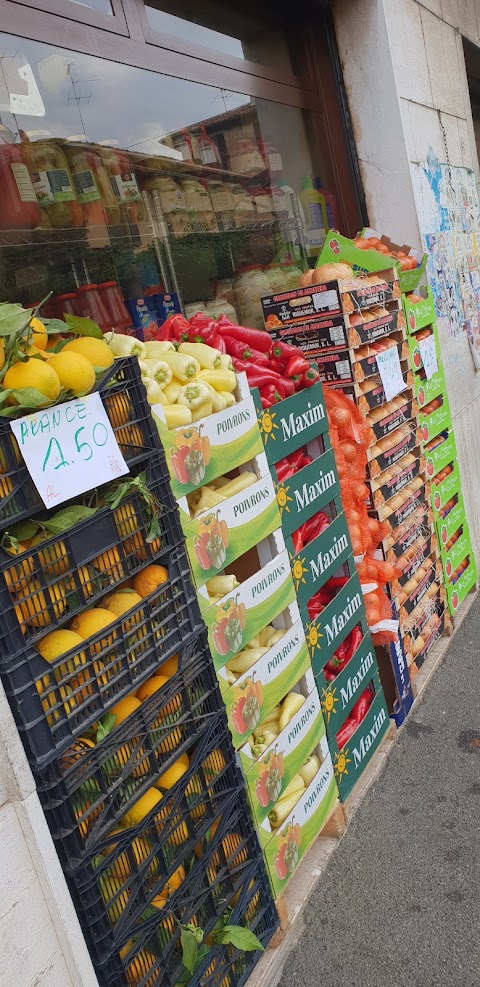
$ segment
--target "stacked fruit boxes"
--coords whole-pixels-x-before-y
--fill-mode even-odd
[[[419,407],[419,422],[422,445],[426,459],[426,470],[431,486],[431,501],[444,576],[449,613],[453,615],[464,598],[476,585],[477,571],[464,507],[454,434],[441,359],[432,290],[427,286],[424,295],[416,294],[404,296],[404,305],[414,377],[414,388]]]
[[[267,458],[273,475],[297,598],[299,604],[313,671],[324,716],[328,743],[332,756],[341,799],[346,798],[380,743],[388,728],[389,721],[370,634],[366,623],[363,596],[355,566],[350,539],[342,506],[334,456],[330,444],[322,385],[318,383],[308,390],[296,394],[264,412],[258,400],[257,409]],[[319,512],[323,513],[327,523],[318,535],[302,549],[295,551],[294,534],[305,522],[316,517]],[[280,461],[302,449],[312,461],[284,480],[279,479]],[[362,718],[359,712],[357,727],[347,740],[342,741],[342,733],[357,715],[358,705],[365,690],[370,690],[369,703]]]
[[[63,508],[45,512],[34,495],[28,508],[16,470],[27,484],[27,469],[8,423],[0,427],[0,442],[6,467],[0,514],[3,534],[0,556],[0,598],[4,616],[2,631],[2,677],[36,780],[37,787],[101,985],[176,984],[185,973],[182,948],[183,925],[197,926],[213,937],[224,923],[248,926],[265,945],[277,922],[257,840],[252,829],[194,589],[164,457],[135,359],[118,359],[99,384],[100,394],[130,474]],[[235,985],[244,980],[259,954],[221,947],[198,954],[192,985],[204,980]]]
[[[244,376],[239,377],[236,405],[185,428],[168,431],[162,426],[159,408],[158,423],[166,454],[202,615],[206,623],[214,666],[227,712],[231,734],[242,766],[248,798],[275,894],[280,893],[306,850],[325,824],[338,797],[318,696],[314,682],[298,607],[275,492],[257,421],[257,413]]]

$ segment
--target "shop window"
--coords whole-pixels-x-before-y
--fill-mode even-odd
[[[196,309],[222,311],[248,325],[261,325],[260,296],[273,288],[297,285],[301,270],[315,262],[328,226],[339,226],[336,190],[319,116],[312,111],[156,73],[3,34],[0,38],[3,54],[0,90],[0,297],[30,305],[54,291],[44,313],[61,315],[65,310],[92,317],[106,327],[101,304],[102,291],[93,286],[113,284],[119,302],[117,328],[138,327],[146,317],[160,318],[160,306],[181,304],[189,314]]]

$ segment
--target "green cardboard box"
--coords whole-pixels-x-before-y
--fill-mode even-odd
[[[434,448],[430,450],[425,449],[426,471],[427,480],[436,476],[442,469],[455,461],[457,455],[454,432],[449,430],[447,437]]]
[[[406,321],[407,332],[413,334],[435,322],[436,316],[433,293],[429,285],[427,285],[425,291],[422,302],[412,303],[405,294],[403,297],[403,305]]]
[[[449,541],[454,533],[466,522],[466,515],[464,502],[462,493],[459,492],[455,495],[456,503],[444,518],[437,516],[435,519],[435,524],[440,553],[444,554],[446,545]]]
[[[161,405],[156,405],[152,412],[165,452],[173,492],[176,497],[181,497],[244,464],[263,452],[262,443],[258,427],[256,409],[251,396],[226,409],[190,425],[170,430],[162,418]]]
[[[310,662],[302,624],[296,604],[293,604],[289,611],[295,619],[282,638],[237,679],[233,686],[228,683],[225,666],[218,670],[217,674],[227,713],[227,717],[235,748],[241,747],[251,735],[256,726],[261,722],[310,668]],[[247,697],[252,680],[262,685],[262,698],[259,707],[257,724],[255,709],[249,724],[238,715],[238,702],[243,696]]]
[[[341,801],[345,801],[348,795],[356,783],[377,749],[390,726],[389,714],[386,706],[383,692],[380,688],[366,715],[354,733],[343,747],[339,749],[335,740],[330,740],[329,744],[333,761],[335,776],[339,790]]]
[[[451,428],[451,413],[447,394],[443,393],[441,396],[442,405],[428,415],[421,409],[419,410],[418,421],[422,442],[425,444],[431,439],[435,438],[438,434],[446,429]]]
[[[450,499],[451,499],[461,490],[461,478],[457,461],[452,463],[453,468],[451,473],[439,484],[432,484],[431,489],[431,500],[433,512],[435,520],[440,519],[440,512]]]
[[[392,255],[381,254],[375,250],[361,250],[355,246],[354,241],[337,233],[334,229],[328,231],[317,262],[317,266],[327,262],[333,262],[344,261],[352,266],[355,273],[375,273],[392,267],[397,271],[401,292],[413,291],[417,286],[424,272],[427,261],[427,256],[405,245],[401,246],[395,244],[387,237],[369,229],[365,229],[361,235],[365,237],[375,236],[383,242],[386,246],[396,250],[403,250],[407,254],[412,254],[420,264],[416,269],[409,271],[402,271],[399,261]]]
[[[306,604],[315,593],[337,570],[348,558],[352,552],[350,538],[344,512],[341,512],[316,539],[298,553],[294,555],[291,539],[287,538],[293,581],[298,602],[300,607]]]
[[[442,365],[429,380],[425,379],[422,380],[418,374],[413,374],[413,383],[414,395],[418,402],[419,410],[420,414],[422,409],[426,405],[427,405],[435,398],[446,392],[446,384]]]
[[[313,386],[279,402],[268,409],[262,409],[258,389],[253,390],[260,431],[269,465],[273,464],[328,431],[328,422],[321,381]]]
[[[334,454],[331,448],[311,463],[283,482],[276,485],[277,500],[280,512],[282,530],[286,536],[291,534],[316,513],[333,500],[339,497],[340,491]]]
[[[467,595],[475,586],[478,576],[475,559],[472,552],[470,559],[469,564],[453,585],[450,581],[446,581],[447,599],[449,611],[453,615]]]
[[[284,550],[217,603],[206,607],[203,611],[202,615],[207,627],[212,657],[216,669],[223,667],[230,659],[241,650],[266,626],[289,606],[295,600],[295,592],[291,574],[288,553]],[[198,599],[201,608],[205,602],[199,593]]]
[[[304,623],[305,634],[314,676],[318,680],[327,662],[335,652],[338,647],[358,623],[362,621],[366,630],[365,608],[361,586],[352,555],[349,559],[349,568],[352,574],[345,584],[331,601],[314,620],[310,620],[306,605],[301,612]]]
[[[311,754],[319,752],[324,759],[328,754],[328,748],[318,692],[312,680],[312,691],[307,695],[301,708],[289,723],[261,755],[256,759],[248,742],[240,749],[239,754],[255,824],[260,825],[272,809],[296,774]]]
[[[408,350],[413,370],[418,373],[423,366],[423,362],[421,354],[419,341],[415,335],[410,335],[408,338]],[[441,354],[437,328],[434,322],[431,327],[433,330],[433,334],[435,341],[435,349],[438,367],[441,367]]]
[[[370,633],[368,629],[354,654],[343,670],[333,681],[327,684],[322,671],[316,681],[320,696],[322,710],[325,721],[326,731],[330,742],[336,743],[336,734],[365,688],[373,681],[375,685],[379,687],[378,667],[374,648]]]
[[[271,474],[270,473],[239,493],[229,498],[213,509],[207,511],[197,518],[192,519],[181,511],[182,526],[192,574],[198,588],[281,526],[280,516]]]
[[[441,555],[443,569],[447,591],[453,574],[462,561],[469,556],[474,557],[468,525],[465,523],[460,530],[459,536],[450,549]]]
[[[328,754],[315,777],[277,831],[273,833],[267,816],[257,829],[257,833],[264,856],[274,897],[279,897],[307,850],[323,828],[338,798],[338,791],[334,775],[331,756]]]

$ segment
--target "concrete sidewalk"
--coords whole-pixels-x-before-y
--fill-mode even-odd
[[[310,900],[305,916],[305,932],[288,958],[279,987],[480,987],[480,603],[478,599],[453,639],[442,665],[438,668],[422,703],[412,713],[390,756],[386,769],[361,805]]]

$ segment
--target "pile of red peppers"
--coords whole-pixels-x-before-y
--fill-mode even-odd
[[[374,694],[372,686],[368,686],[362,693],[350,711],[349,715],[336,735],[336,739],[339,750],[346,744],[366,715],[374,699]]]
[[[180,313],[169,317],[155,334],[155,339],[168,340],[174,343],[189,342],[203,342],[230,356],[236,373],[245,372],[250,386],[259,388],[262,406],[266,408],[316,383],[320,378],[318,372],[311,368],[300,349],[280,341],[272,341],[269,331],[249,328],[233,324],[223,315],[216,321],[199,312],[188,321]]]

